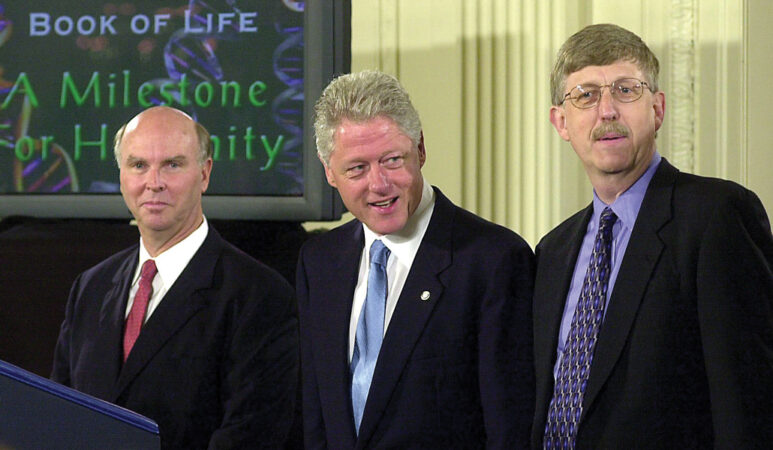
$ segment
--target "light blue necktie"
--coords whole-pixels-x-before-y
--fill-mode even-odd
[[[352,401],[356,433],[358,433],[365,405],[383,337],[385,311],[387,292],[387,278],[386,265],[391,251],[379,240],[375,240],[370,249],[370,265],[368,279],[366,299],[361,311],[357,326],[355,344],[351,363],[352,381]]]

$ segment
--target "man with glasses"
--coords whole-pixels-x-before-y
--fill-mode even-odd
[[[535,351],[537,402],[532,437],[533,448],[764,448],[773,441],[773,240],[765,210],[754,193],[732,182],[681,173],[656,151],[656,133],[664,121],[665,94],[658,89],[658,60],[638,36],[615,25],[591,25],[572,36],[561,48],[551,76],[552,104],[549,118],[560,136],[571,144],[583,164],[593,188],[593,202],[546,235],[537,246],[538,263],[534,297]]]

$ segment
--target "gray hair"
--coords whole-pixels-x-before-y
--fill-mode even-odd
[[[213,144],[208,130],[202,125],[194,120],[194,124],[199,146],[197,161],[200,166],[203,166],[206,161],[213,156]],[[120,168],[121,160],[121,155],[120,146],[127,126],[133,119],[125,123],[119,128],[114,137],[114,145],[113,143],[114,156],[117,164]]]
[[[408,94],[395,77],[378,71],[366,71],[343,75],[333,80],[325,89],[315,106],[315,118],[314,125],[318,155],[327,165],[334,148],[334,136],[336,128],[345,120],[361,123],[380,117],[391,119],[406,136],[411,139],[414,146],[418,146],[421,134],[421,124],[418,113],[411,102]]]
[[[597,24],[588,26],[571,36],[561,47],[551,74],[551,99],[553,105],[559,105],[563,101],[566,79],[569,75],[588,66],[604,66],[623,60],[635,63],[643,73],[653,92],[658,92],[658,83],[659,63],[657,58],[639,36],[619,26],[612,24]]]

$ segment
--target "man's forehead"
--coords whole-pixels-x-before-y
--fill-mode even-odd
[[[391,118],[383,116],[376,117],[362,121],[354,121],[347,119],[343,119],[335,129],[334,140],[338,146],[344,141],[351,143],[367,143],[371,141],[377,141],[386,137],[404,136],[409,139],[408,137]]]
[[[198,141],[194,122],[189,123],[185,122],[175,123],[167,121],[154,121],[148,117],[140,118],[136,117],[126,125],[121,142],[122,148],[138,145],[147,145],[147,141],[154,141],[159,140],[179,146],[188,145],[188,143]]]
[[[168,130],[171,132],[160,135],[154,131],[149,133],[142,128],[132,133],[126,133],[121,145],[122,159],[129,161],[164,161],[197,159],[199,149],[196,139],[187,133],[178,133],[179,130]]]
[[[566,79],[567,85],[573,85],[585,83],[610,83],[618,79],[628,77],[643,79],[643,74],[638,64],[628,61],[618,61],[609,65],[597,66],[586,66],[568,75]]]

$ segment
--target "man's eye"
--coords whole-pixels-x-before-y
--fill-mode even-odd
[[[403,161],[402,157],[398,156],[393,156],[395,157],[390,157],[386,159],[383,163],[383,165],[387,168],[396,168],[401,166]]]
[[[146,165],[142,162],[136,162],[131,165],[133,168],[140,169],[144,167]]]
[[[348,167],[350,168],[346,169],[346,174],[349,176],[355,176],[361,174],[364,170],[364,165],[355,165],[357,166]]]

